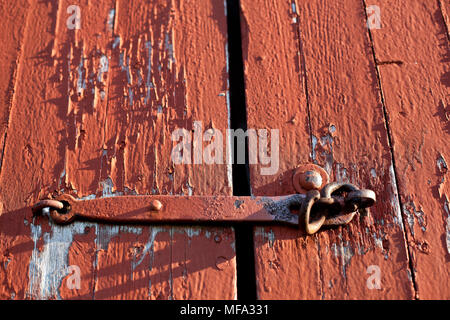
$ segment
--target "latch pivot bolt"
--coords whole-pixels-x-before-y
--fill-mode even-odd
[[[293,178],[293,185],[295,190],[299,193],[306,193],[311,190],[319,190],[323,188],[329,181],[329,177],[327,173],[324,169],[317,165],[313,164],[302,164],[297,167],[294,173]]]
[[[152,200],[150,204],[150,209],[153,211],[160,211],[162,208],[162,203],[158,200],[154,199],[156,200]]]
[[[318,189],[322,186],[322,178],[318,172],[314,171],[306,171],[299,175],[299,182],[302,187],[303,188],[307,190]]]

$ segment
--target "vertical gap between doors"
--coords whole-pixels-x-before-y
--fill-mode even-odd
[[[229,88],[230,100],[230,125],[233,130],[241,129],[247,131],[247,119],[245,89],[244,68],[242,50],[240,12],[240,0],[226,0],[228,43]],[[256,289],[255,258],[253,235],[253,227],[250,225],[240,224],[235,226],[236,259],[237,271],[237,298],[240,300],[256,300],[257,296]],[[250,180],[248,160],[248,142],[246,139],[246,155],[244,164],[237,164],[237,146],[236,141],[232,141],[233,151],[232,179],[233,183],[233,195],[242,196],[246,196],[250,195]]]

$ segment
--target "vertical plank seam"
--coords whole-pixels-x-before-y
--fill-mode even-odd
[[[3,139],[3,143],[0,157],[0,178],[1,176],[2,168],[4,155],[6,146],[7,134],[9,122],[10,114],[10,112],[8,112],[8,119],[4,135]]]
[[[17,80],[23,58],[24,47],[26,35],[29,28],[29,19],[30,5],[27,6],[26,13],[26,24],[23,30],[23,34],[20,45],[18,46],[18,50],[16,58],[14,62],[15,66],[14,70],[12,72],[10,80],[8,86],[6,96],[7,106],[7,118],[5,132],[3,138],[3,145],[1,146],[0,163],[0,177],[1,177],[3,162],[4,157],[7,143],[7,139],[9,126],[11,120],[11,116],[12,110],[14,106],[14,102],[16,97],[16,92]]]
[[[438,6],[440,9],[441,14],[444,24],[446,31],[448,41],[450,41],[450,37],[449,28],[448,22],[446,18],[446,13],[444,13],[444,9],[442,4],[442,0],[437,0],[438,4]]]
[[[297,37],[298,41],[300,66],[302,69],[299,74],[300,81],[303,85],[303,90],[305,93],[306,102],[307,116],[308,126],[309,132],[310,148],[310,152],[309,157],[312,158],[313,146],[312,138],[313,130],[312,132],[310,100],[308,89],[308,81],[307,72],[306,59],[302,43],[300,25],[300,17],[298,13],[299,6],[295,0],[296,11],[297,25],[296,32],[297,30]]]
[[[243,17],[240,1],[224,0],[224,4],[227,18],[227,58],[229,85],[229,121],[230,129],[247,131],[247,101],[245,83],[244,58],[243,59],[241,18]],[[243,226],[235,225],[233,229],[235,237],[236,259],[236,294],[238,300],[257,300],[257,285],[255,259],[254,236],[254,228],[251,226]],[[249,148],[248,142],[245,143],[245,164],[237,164],[236,159],[238,146],[233,139],[230,143],[233,148],[232,155],[232,191],[233,195],[252,195],[251,187],[248,152]]]
[[[403,220],[403,234],[404,244],[407,252],[408,262],[408,267],[409,267],[415,295],[415,299],[418,299],[419,294],[417,286],[416,278],[414,268],[411,250],[409,244],[410,239],[406,227],[407,221],[404,215],[403,210],[404,207],[400,195],[400,191],[398,181],[398,177],[392,140],[392,135],[388,119],[388,114],[386,106],[382,84],[381,76],[377,62],[377,58],[372,34],[370,28],[367,27],[367,35],[369,39],[376,76],[379,89],[379,93],[381,101],[385,126],[387,135],[393,170],[394,176],[395,182],[396,180],[395,186],[397,194],[397,198],[401,212],[400,213]],[[365,21],[369,21],[368,20],[366,0],[362,0],[362,8],[365,19]]]
[[[316,162],[312,157],[314,151],[313,148],[312,136],[313,134],[311,118],[311,109],[309,93],[308,86],[307,65],[306,58],[301,37],[302,33],[300,29],[300,16],[298,12],[299,7],[296,0],[294,2],[296,10],[295,14],[297,21],[297,29],[296,27],[297,34],[299,53],[299,61],[301,69],[299,73],[300,81],[303,85],[303,91],[304,91],[306,100],[307,118],[309,134],[309,139],[310,147],[309,158]],[[316,258],[318,259],[318,281],[320,284],[321,299],[324,299],[325,292],[324,290],[323,275],[324,273],[320,262],[321,262],[322,257],[320,253],[320,241],[317,235],[315,235],[316,239],[317,254]]]

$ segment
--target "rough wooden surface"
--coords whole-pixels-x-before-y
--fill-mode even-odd
[[[23,298],[144,299],[233,299],[236,295],[236,272],[233,229],[229,228],[116,226],[80,222],[63,228],[49,223],[46,217],[31,219],[29,206],[47,194],[70,193],[80,198],[115,196],[123,194],[231,194],[227,165],[172,166],[170,152],[172,148],[171,133],[177,126],[191,131],[193,121],[203,121],[205,129],[213,127],[222,130],[228,126],[226,39],[226,21],[224,4],[213,1],[191,4],[181,1],[93,1],[31,1],[18,8],[17,19],[28,20],[28,24],[14,26],[3,20],[1,25],[15,30],[5,40],[8,52],[1,60],[9,68],[21,56],[17,71],[8,72],[12,80],[1,78],[2,98],[1,114],[7,119],[11,108],[0,178],[0,248],[1,255],[0,282],[0,296],[5,299]],[[66,22],[70,15],[66,9],[71,5],[79,5],[81,12],[81,29],[68,30]],[[78,268],[81,275],[80,289],[73,286],[73,268]],[[9,89],[8,81],[14,81],[15,91]],[[13,98],[3,99],[6,90]],[[2,5],[10,7],[9,1],[2,1]],[[6,127],[2,124],[2,136]]]
[[[415,279],[418,297],[422,299],[449,299],[450,255],[450,211],[449,202],[450,188],[448,172],[450,125],[450,90],[449,64],[450,54],[448,27],[449,1],[423,1],[384,1],[379,5],[382,13],[382,28],[372,31],[373,41],[383,93],[391,130],[400,195]]]
[[[174,143],[170,134],[177,128],[194,130],[194,121],[202,121],[202,132],[212,128],[224,132],[230,125],[226,1],[192,1],[84,0],[68,1],[0,0],[1,31],[0,77],[0,299],[233,299],[237,297],[235,240],[233,228],[117,225],[77,222],[69,226],[54,225],[45,217],[32,218],[30,208],[39,198],[66,193],[82,199],[138,194],[232,195],[231,166],[199,164],[174,165],[170,156]],[[368,216],[359,216],[349,225],[310,236],[288,227],[256,227],[254,231],[257,295],[259,299],[449,299],[450,221],[448,162],[449,120],[450,2],[446,0],[380,0],[374,3],[363,0],[241,0],[241,25],[248,123],[250,129],[278,129],[280,134],[280,165],[276,175],[260,175],[264,165],[251,165],[251,194],[276,196],[293,193],[292,173],[298,163],[313,162],[325,167],[332,180],[348,182],[376,191],[378,201]],[[68,29],[67,21],[75,11],[67,11],[72,4],[80,7],[81,21],[80,29]],[[368,28],[367,18],[374,18],[365,9],[373,4],[380,8],[380,28]],[[380,287],[373,287],[373,274],[379,270]],[[78,272],[81,281],[79,287],[73,284]]]
[[[366,23],[365,9],[361,1],[317,1],[242,1],[242,18],[245,22],[242,32],[247,40],[244,44],[249,127],[260,126],[280,129],[284,136],[282,148],[293,148],[282,152],[279,176],[271,177],[259,177],[257,165],[253,167],[251,181],[254,194],[280,194],[293,191],[289,179],[293,175],[291,170],[297,163],[310,160],[324,166],[333,180],[353,183],[376,192],[378,201],[369,216],[356,219],[349,226],[322,232],[312,237],[284,228],[255,228],[255,242],[258,297],[262,299],[370,299],[391,298],[410,299],[415,296],[405,243],[403,221],[398,200],[396,183],[373,54]],[[373,289],[368,283],[372,268],[377,266],[381,276],[381,289]],[[272,89],[261,96],[262,79],[266,80],[267,74],[272,74],[278,82],[272,82]]]
[[[0,76],[0,150],[3,150],[9,119],[10,109],[14,95],[17,71],[22,50],[23,38],[24,30],[27,24],[26,14],[28,7],[28,2],[24,0],[25,1],[7,2],[4,1],[0,3],[0,15],[2,18],[1,24],[2,30],[2,49],[0,53],[0,60],[2,66]],[[0,153],[0,171],[1,169],[3,153]],[[0,211],[1,213],[1,204]]]

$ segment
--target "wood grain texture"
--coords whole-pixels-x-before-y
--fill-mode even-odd
[[[232,299],[236,297],[236,268],[234,246],[234,231],[230,228],[209,228],[158,226],[117,226],[82,222],[62,227],[49,223],[46,217],[31,219],[29,205],[49,194],[69,193],[81,199],[129,194],[232,194],[227,165],[213,166],[208,165],[174,166],[170,157],[172,147],[171,132],[178,127],[191,130],[194,121],[203,121],[204,129],[213,128],[224,130],[228,124],[226,49],[226,20],[224,4],[211,1],[193,4],[182,1],[92,1],[80,1],[30,2],[29,16],[30,24],[24,35],[23,58],[17,73],[17,83],[11,113],[0,180],[1,223],[0,242],[2,260],[0,293],[2,298],[65,299]],[[81,14],[81,29],[68,30],[66,22],[70,15],[66,9],[71,5],[79,5]],[[81,278],[80,288],[74,287],[74,276],[79,271]]]
[[[0,0],[1,29],[0,76],[0,299],[236,299],[235,241],[233,228],[159,225],[149,226],[76,222],[68,226],[53,225],[46,216],[32,218],[30,206],[43,197],[69,194],[82,199],[140,194],[200,195],[232,195],[231,164],[173,164],[171,134],[177,127],[192,131],[196,120],[202,123],[200,130],[214,129],[224,133],[230,124],[225,1],[171,1],[106,0],[16,1]],[[294,193],[291,174],[298,163],[313,162],[325,167],[332,180],[348,182],[376,191],[378,202],[368,216],[357,217],[350,225],[309,235],[289,227],[254,227],[257,293],[259,299],[449,299],[450,215],[448,171],[449,109],[449,25],[450,4],[447,0],[377,1],[381,15],[381,29],[367,29],[366,5],[374,4],[363,0],[241,0],[241,23],[248,121],[250,129],[278,129],[280,134],[279,169],[274,175],[262,175],[263,164],[250,165],[252,194],[274,196]],[[81,28],[68,29],[71,5],[80,6]],[[379,270],[380,288],[374,288],[374,275]]]
[[[2,33],[1,37],[2,47],[0,54],[0,63],[1,67],[0,80],[0,172],[2,165],[3,150],[5,142],[6,132],[8,126],[11,106],[14,94],[19,63],[21,57],[24,31],[27,24],[28,2],[27,0],[12,2],[0,2],[0,15],[2,19],[0,23]]]
[[[449,299],[450,295],[448,280],[450,273],[450,227],[448,162],[450,158],[448,143],[450,139],[449,107],[450,91],[449,65],[450,53],[447,22],[449,5],[448,1],[417,1],[413,2],[381,1],[380,5],[382,28],[372,31],[376,58],[381,63],[387,61],[398,61],[402,63],[378,65],[378,68],[392,135],[400,195],[407,233],[408,244],[412,255],[412,262],[419,299]]]
[[[258,175],[258,165],[252,168],[251,185],[255,195],[292,193],[292,170],[299,162],[310,161],[321,165],[329,172],[331,180],[353,183],[376,192],[378,201],[369,216],[356,218],[349,226],[321,232],[314,236],[306,236],[303,232],[282,228],[259,228],[255,230],[255,242],[258,297],[262,299],[370,299],[391,298],[410,299],[414,297],[413,284],[410,275],[395,177],[384,119],[374,60],[366,26],[365,9],[360,1],[300,1],[266,2],[242,1],[243,34],[248,40],[244,43],[249,127],[260,126],[278,128],[285,137],[280,147],[280,169],[278,176],[262,177]],[[261,95],[258,89],[266,71],[257,59],[262,52],[275,70],[271,72],[279,79],[279,83],[270,83],[272,90],[266,92],[267,96],[256,101]],[[380,270],[381,289],[371,289],[370,278],[372,271],[374,266]],[[262,33],[258,33],[262,21],[267,26]],[[270,47],[265,39],[273,39]],[[269,110],[268,116],[261,110]],[[283,75],[292,75],[283,79]]]

